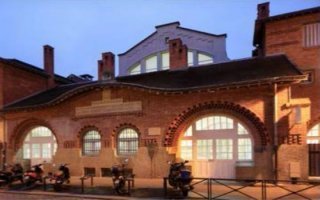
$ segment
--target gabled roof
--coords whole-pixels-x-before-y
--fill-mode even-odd
[[[228,35],[226,34],[214,34],[200,31],[192,29],[181,27],[180,26],[180,22],[178,21],[174,22],[173,22],[160,25],[155,26],[156,30],[157,29],[167,26],[176,25],[177,27],[175,28],[187,31],[194,32],[210,36],[219,37],[225,37]],[[118,56],[121,56],[126,54],[143,43],[143,42],[147,40],[157,33],[157,31],[155,31],[132,47],[123,53],[118,54]]]
[[[119,77],[111,81],[98,81],[64,85],[51,89],[15,103],[5,106],[4,111],[20,109],[33,108],[52,105],[56,104],[78,93],[91,90],[97,88],[120,87],[139,88],[150,90],[169,92],[176,92],[206,89],[215,89],[233,86],[239,86],[269,83],[287,83],[298,82],[305,79],[305,75],[300,71],[289,61],[285,55],[274,55],[276,56],[246,58],[248,59],[235,60],[228,62],[213,64],[202,66],[185,68],[178,70],[170,70],[148,73],[137,75],[125,76]]]
[[[41,76],[45,77],[49,77],[49,76],[44,70],[39,68],[35,66],[24,62],[16,59],[9,59],[1,58],[0,56],[0,62],[4,63],[9,65],[20,69],[23,70],[30,72],[35,73]],[[64,84],[71,83],[73,82],[71,80],[59,75],[55,74],[55,80],[60,82]]]

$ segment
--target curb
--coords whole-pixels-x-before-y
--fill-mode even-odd
[[[6,191],[0,190],[0,194],[11,194],[30,195],[42,195],[46,196],[63,197],[69,197],[85,199],[87,198],[92,199],[111,200],[121,200],[130,199],[134,200],[136,199],[140,199],[142,198],[137,198],[126,196],[128,197],[119,196],[101,195],[97,195],[79,194],[61,193],[43,192],[39,192],[31,191],[33,192],[19,191]]]

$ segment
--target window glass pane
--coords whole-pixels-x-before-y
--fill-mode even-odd
[[[101,137],[98,131],[94,130],[90,130],[84,135],[83,140],[83,154],[86,155],[95,155],[99,154],[99,153],[101,149]]]
[[[137,64],[132,67],[131,68],[129,72],[130,75],[139,74],[141,73],[141,65],[139,64]]]
[[[37,127],[31,130],[31,136],[34,137],[50,137],[52,134],[50,130],[48,128],[44,127]]]
[[[197,140],[197,159],[213,159],[213,153],[212,140]]]
[[[193,62],[193,52],[192,51],[188,51],[188,56],[187,54],[188,58],[188,66],[193,66],[194,65]]]
[[[30,159],[30,152],[31,154],[30,149],[30,145],[28,144],[24,144],[23,147],[23,158],[26,159]]]
[[[145,69],[146,67],[146,72],[150,72],[157,71],[157,56],[155,55],[153,56],[152,56],[146,59],[146,64]]]
[[[249,138],[239,138],[238,141],[238,159],[241,160],[252,160],[252,146],[251,139]]]
[[[237,125],[238,127],[238,131],[237,129],[238,135],[247,135],[248,133],[247,129],[243,127],[239,122]]]
[[[42,144],[42,158],[51,158],[51,144],[49,143],[46,143]]]
[[[161,54],[162,58],[162,69],[164,70],[165,69],[169,69],[169,53],[168,52],[164,52]]]
[[[40,144],[32,144],[32,158],[40,158],[41,154],[40,156]]]
[[[199,65],[204,64],[208,64],[213,62],[213,60],[211,56],[205,54],[199,53],[198,54],[198,63]]]
[[[192,140],[182,140],[180,146],[180,157],[183,159],[188,160],[192,160]]]
[[[308,133],[307,136],[320,136],[319,133],[319,125],[314,126]]]
[[[232,139],[216,139],[216,159],[222,160],[222,159],[226,160],[230,160],[233,159],[233,143]]]
[[[138,149],[138,133],[133,129],[129,128],[125,128],[119,133],[118,138],[118,154],[127,155],[131,155],[136,153]]]
[[[184,136],[192,136],[192,126],[189,126],[187,130],[185,132]]]

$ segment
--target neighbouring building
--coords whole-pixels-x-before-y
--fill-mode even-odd
[[[13,59],[0,58],[1,103],[2,107],[1,120],[3,162],[21,162],[28,165],[45,161],[49,163],[69,163],[72,175],[94,174],[98,176],[108,176],[112,165],[129,158],[129,166],[138,177],[162,177],[167,175],[168,171],[167,161],[175,159],[188,159],[194,176],[222,178],[257,178],[278,179],[299,178],[306,179],[320,175],[320,107],[319,103],[320,37],[320,7],[269,17],[269,3],[258,4],[258,17],[255,23],[253,43],[255,47],[253,57],[230,61],[227,56],[225,42],[226,34],[215,35],[181,27],[178,22],[156,26],[156,31],[127,51],[119,55],[119,76],[115,77],[115,55],[111,52],[102,53],[102,59],[98,61],[98,81],[93,81],[90,75],[71,75],[67,78],[54,75],[53,48],[49,46],[44,47],[44,70]]]

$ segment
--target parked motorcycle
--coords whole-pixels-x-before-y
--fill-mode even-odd
[[[25,185],[28,186],[30,186],[36,183],[37,181],[42,182],[43,173],[43,169],[41,168],[42,164],[36,164],[38,165],[33,165],[31,168],[31,170],[28,170],[28,171],[24,173],[24,177],[23,177]]]
[[[60,165],[57,172],[50,176],[50,182],[54,182],[53,185],[54,191],[61,191],[63,182],[64,183],[70,183],[70,175],[69,168],[66,166],[69,165],[65,163]]]
[[[128,159],[127,159],[120,165],[113,165],[111,169],[113,185],[114,185],[114,189],[117,194],[124,194],[128,192],[125,189],[126,178],[127,178],[124,173],[125,166],[127,165],[128,161]]]
[[[7,165],[5,166],[11,168],[11,170],[9,171],[0,171],[0,181],[4,184],[11,184],[13,182],[17,181],[21,181],[22,184],[23,182],[23,168],[21,164],[19,163],[17,163],[13,165]]]
[[[189,162],[187,160],[183,162],[173,163],[171,162],[167,163],[170,164],[169,177],[168,175],[169,184],[176,189],[180,189],[184,197],[188,196],[188,192],[193,189],[193,186],[191,184],[193,178],[191,174],[191,171],[187,169],[186,168],[185,164]]]

